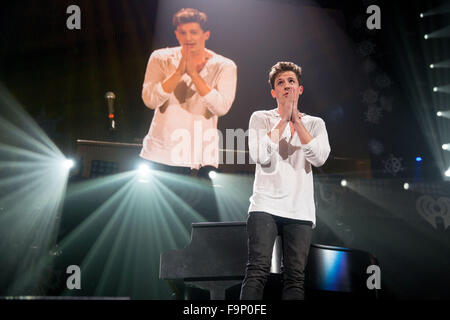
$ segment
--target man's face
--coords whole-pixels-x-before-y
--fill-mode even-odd
[[[271,90],[272,97],[283,103],[287,101],[287,100],[298,99],[299,95],[301,95],[303,91],[303,86],[299,85],[296,75],[293,71],[286,71],[278,74],[274,82],[274,89]]]
[[[205,49],[205,42],[209,39],[210,33],[209,31],[204,32],[201,28],[199,23],[195,22],[192,22],[179,25],[175,31],[176,37],[181,47],[187,49],[191,52],[197,52],[201,51]]]

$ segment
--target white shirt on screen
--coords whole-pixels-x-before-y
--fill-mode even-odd
[[[143,101],[148,108],[156,110],[149,130],[143,141],[143,147],[140,154],[142,158],[168,165],[187,167],[197,169],[202,166],[213,166],[217,168],[219,164],[219,136],[217,130],[218,117],[226,114],[230,109],[235,97],[237,77],[237,67],[233,61],[210,50],[207,50],[211,55],[199,74],[212,89],[209,93],[202,97],[198,93],[194,84],[188,75],[184,74],[173,93],[166,93],[162,88],[162,83],[174,73],[181,59],[181,46],[156,50],[150,56],[146,71],[142,94]]]

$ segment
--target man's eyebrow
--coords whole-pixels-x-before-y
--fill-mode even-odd
[[[296,78],[292,76],[288,76],[287,79],[288,80],[294,79]],[[279,77],[281,78],[279,78],[276,80],[277,82],[285,79],[283,78]]]

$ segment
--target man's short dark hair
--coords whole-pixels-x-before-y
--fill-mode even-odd
[[[297,65],[291,62],[278,62],[273,66],[272,66],[270,71],[269,74],[269,82],[271,86],[272,89],[274,89],[274,83],[276,78],[280,73],[288,71],[293,71],[296,75],[299,85],[300,85],[301,81],[300,83],[302,72],[302,68]]]
[[[172,22],[175,29],[180,25],[182,24],[194,22],[199,23],[200,26],[203,31],[207,31],[207,16],[205,13],[193,8],[183,8],[176,13],[174,14]]]

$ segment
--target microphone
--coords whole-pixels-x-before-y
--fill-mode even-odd
[[[108,117],[110,120],[110,127],[111,129],[115,129],[114,110],[114,101],[116,97],[114,93],[112,92],[106,92],[105,97],[106,103],[107,101],[108,111]]]

